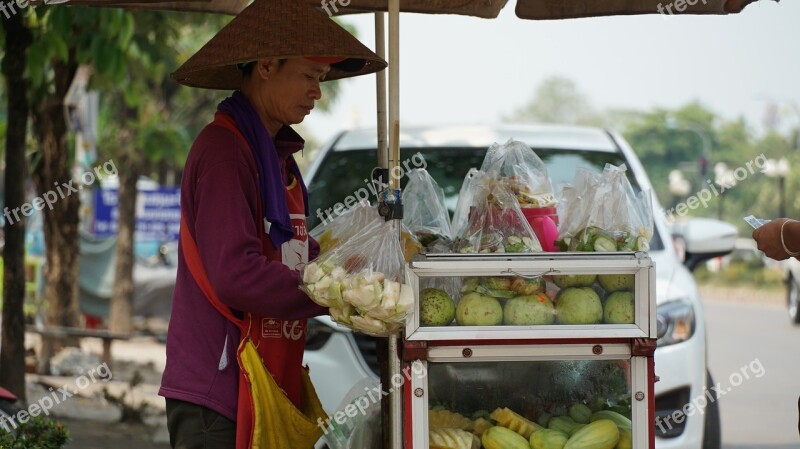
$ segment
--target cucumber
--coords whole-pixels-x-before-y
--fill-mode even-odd
[[[595,239],[593,244],[593,248],[595,252],[616,252],[617,248],[616,242],[610,238],[602,235],[598,235]]]

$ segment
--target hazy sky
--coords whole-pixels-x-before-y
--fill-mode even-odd
[[[511,0],[496,20],[448,15],[400,14],[400,105],[401,125],[457,123],[494,123],[530,100],[541,81],[556,74],[573,80],[596,108],[620,107],[646,109],[656,106],[677,107],[696,98],[726,119],[743,115],[754,125],[761,121],[767,101],[781,102],[785,123],[800,121],[800,0],[784,0],[780,3],[762,0],[748,6],[741,14],[724,16],[640,16],[582,19],[542,22],[517,19]],[[343,81],[343,91],[332,113],[313,112],[303,124],[317,140],[326,140],[343,128],[375,124],[375,76],[365,76]],[[342,19],[357,26],[360,40],[374,49],[374,19],[371,13]]]

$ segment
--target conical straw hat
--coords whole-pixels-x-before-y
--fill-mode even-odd
[[[241,88],[242,74],[236,65],[262,58],[345,58],[342,62],[333,64],[325,80],[331,80],[377,72],[385,68],[388,64],[321,11],[316,10],[298,0],[255,0],[171,75],[174,80],[187,86],[214,89],[235,90]]]

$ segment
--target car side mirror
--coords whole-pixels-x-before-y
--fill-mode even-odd
[[[685,222],[675,225],[672,233],[677,255],[689,270],[693,271],[702,263],[712,258],[727,255],[733,251],[738,234],[736,227],[728,223],[719,220],[706,218],[692,218]]]

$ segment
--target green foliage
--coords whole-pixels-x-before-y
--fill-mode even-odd
[[[537,89],[532,100],[523,107],[515,111],[508,119],[513,121],[566,124],[582,124],[586,125],[599,124],[601,120],[589,103],[585,95],[579,91],[574,82],[564,77],[554,76],[545,80]]]
[[[53,421],[41,416],[36,416],[23,423],[17,423],[18,427],[10,432],[7,432],[0,426],[0,448],[7,449],[60,449],[66,446],[70,439],[69,433],[63,424]]]

